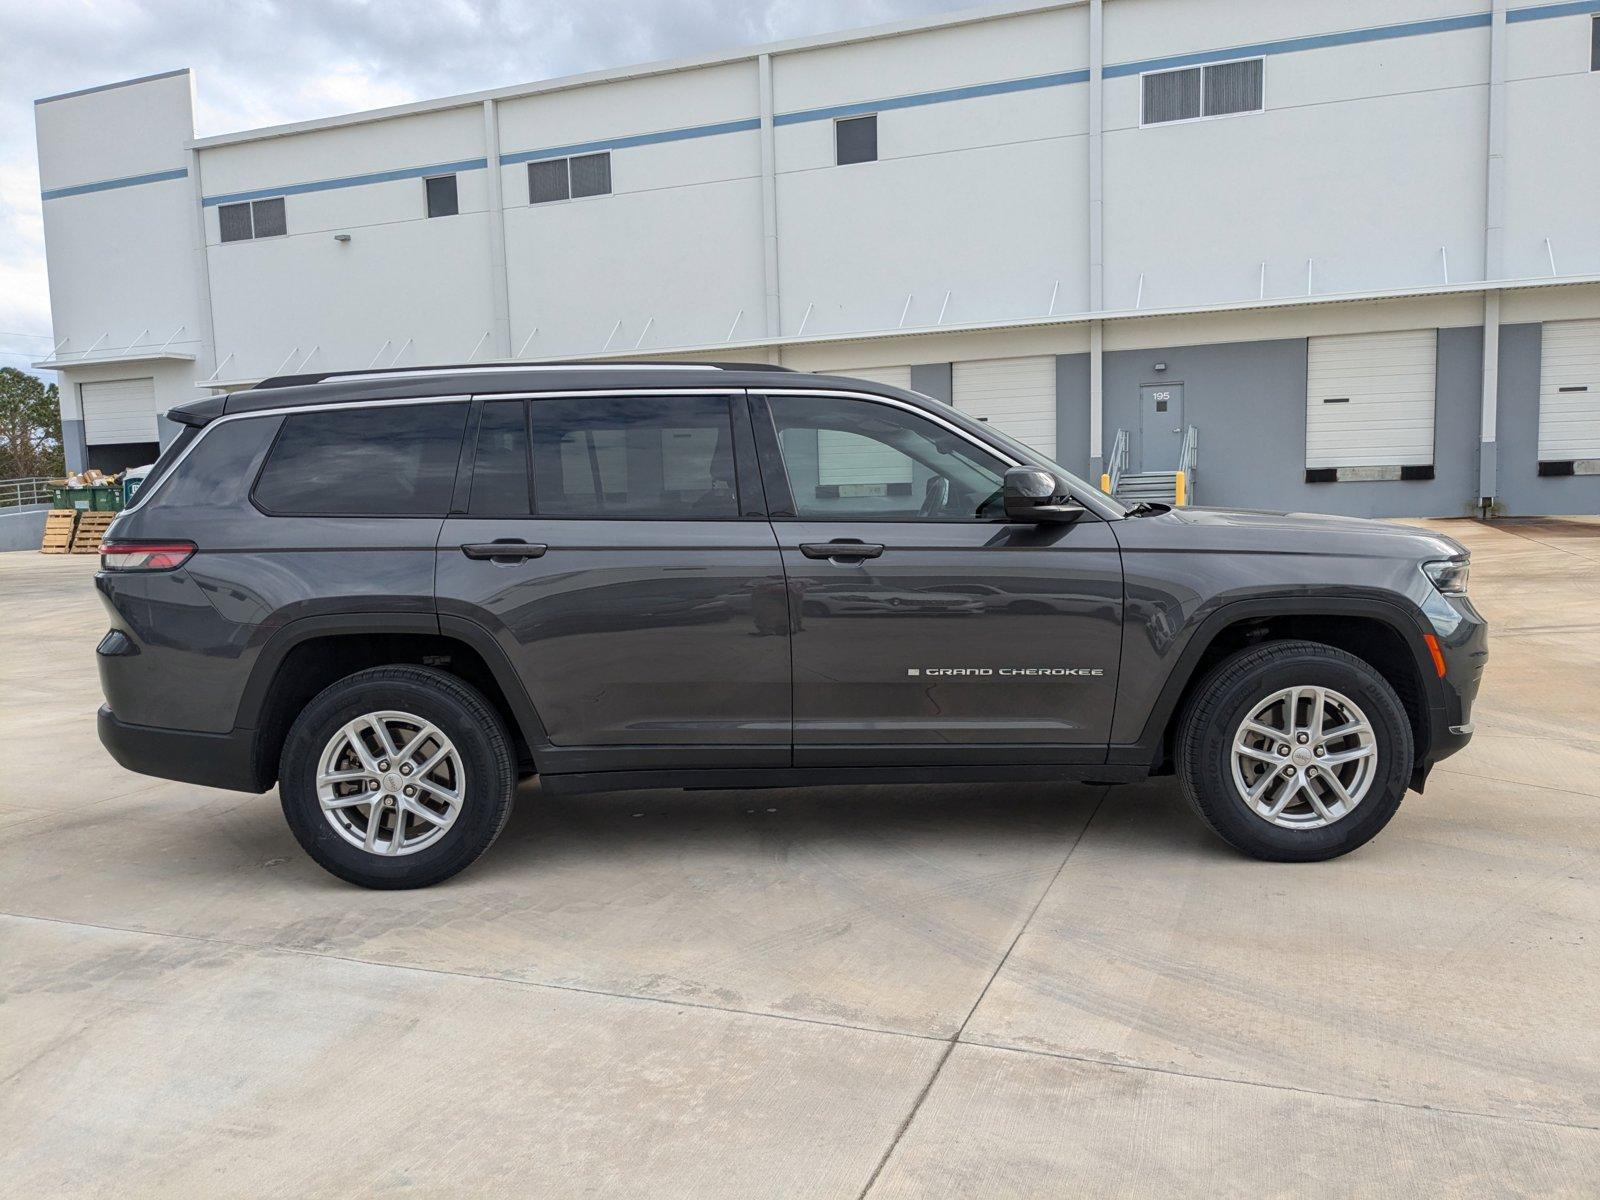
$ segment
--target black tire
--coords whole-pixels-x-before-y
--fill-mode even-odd
[[[1388,681],[1368,663],[1340,649],[1310,641],[1279,641],[1236,653],[1212,669],[1191,695],[1180,718],[1174,763],[1186,798],[1203,821],[1230,846],[1254,858],[1282,862],[1322,861],[1343,855],[1363,845],[1387,825],[1401,803],[1413,769],[1414,747],[1411,727],[1404,706]],[[1346,696],[1362,710],[1372,727],[1378,758],[1368,793],[1341,818],[1316,828],[1290,829],[1273,823],[1250,807],[1234,782],[1232,765],[1233,739],[1242,722],[1261,703],[1280,689],[1306,685],[1330,688]]]
[[[364,670],[329,685],[307,705],[290,730],[280,761],[280,797],[285,817],[298,842],[319,865],[345,881],[373,889],[409,889],[429,886],[457,874],[483,854],[503,830],[512,808],[517,772],[509,737],[498,713],[477,690],[446,672],[419,666],[395,665]],[[414,852],[385,857],[347,842],[325,818],[317,795],[316,776],[320,755],[341,727],[364,714],[396,709],[430,721],[456,746],[466,777],[459,814],[440,839]]]

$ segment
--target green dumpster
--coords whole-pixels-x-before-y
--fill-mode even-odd
[[[84,489],[90,493],[90,511],[120,511],[123,506],[123,494],[119,484],[106,484]]]

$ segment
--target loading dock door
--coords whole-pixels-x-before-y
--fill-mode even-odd
[[[974,417],[989,423],[1053,459],[1057,453],[1055,362],[1053,355],[954,362],[952,372],[954,406]]]
[[[1433,465],[1434,457],[1436,329],[1309,338],[1306,410],[1306,468]]]
[[[86,444],[105,445],[158,442],[158,435],[152,377],[80,384],[80,394]]]
[[[912,484],[911,460],[902,455],[891,453],[880,443],[840,431],[820,430],[815,434],[818,440],[819,484],[857,489],[857,494],[878,494],[880,489],[908,487]],[[845,376],[910,391],[910,366],[891,366],[887,367],[830,369],[822,373]]]
[[[1542,337],[1538,456],[1540,462],[1600,459],[1600,320],[1545,322]]]

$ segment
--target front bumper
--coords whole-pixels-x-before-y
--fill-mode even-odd
[[[100,706],[97,717],[97,728],[100,741],[118,764],[140,774],[229,790],[259,793],[265,791],[255,768],[255,730],[235,729],[226,733],[208,733],[128,724],[117,719],[108,705]]]
[[[1473,708],[1488,658],[1488,624],[1466,598],[1450,597],[1450,605],[1459,620],[1449,631],[1440,630],[1436,635],[1446,671],[1430,690],[1430,735],[1427,751],[1418,764],[1422,772],[1465,747],[1474,731]]]

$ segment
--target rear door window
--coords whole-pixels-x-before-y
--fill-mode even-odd
[[[697,520],[738,518],[739,508],[729,399],[721,396],[648,397],[597,396],[571,399],[534,400],[530,405],[535,514],[545,517]]]
[[[467,411],[465,402],[406,405],[365,405],[322,412],[288,414],[256,484],[252,497],[263,510],[276,515],[443,516],[448,513]]]

